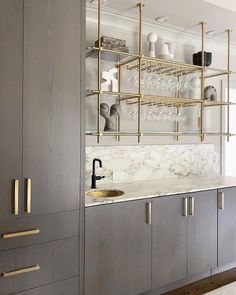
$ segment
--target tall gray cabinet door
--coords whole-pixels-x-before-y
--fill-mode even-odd
[[[189,215],[188,222],[188,275],[191,276],[206,272],[217,266],[217,191],[206,191],[208,192],[203,192],[191,194],[189,202],[189,213],[193,215]]]
[[[182,195],[180,196],[174,196],[159,198],[153,200],[153,210],[152,233],[152,288],[154,289],[172,282],[187,278],[187,218],[184,214],[186,204],[185,201],[186,196]]]
[[[218,198],[218,255],[218,265],[220,266],[228,264],[236,261],[236,187],[224,189],[219,191]],[[225,193],[223,198],[222,193]]]
[[[25,16],[24,33],[25,42],[24,51],[24,77],[23,126],[23,172],[25,184],[25,200],[27,204],[27,179],[31,179],[31,186],[32,214],[38,214],[62,211],[78,208],[79,190],[79,150],[80,116],[79,112],[80,100],[80,29],[79,20],[81,3],[77,0],[25,0],[24,12]]]
[[[146,201],[141,200],[117,204],[105,205],[88,208],[86,210],[85,250],[85,295],[136,295],[151,289],[151,225],[146,223]]]
[[[0,220],[5,219],[13,218],[14,188],[14,180],[19,180],[19,185],[21,184],[22,170],[22,69],[23,25],[23,0],[1,0],[0,3],[0,136],[1,140],[0,145],[0,164],[1,168],[0,177],[0,197],[1,201],[0,210]]]

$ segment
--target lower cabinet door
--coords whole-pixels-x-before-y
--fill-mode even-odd
[[[85,271],[86,275],[85,284],[85,295],[136,295],[151,289],[151,225],[147,223],[146,209],[146,200],[134,201],[117,204],[103,205],[94,207],[86,208],[85,253]]]
[[[17,295],[66,295],[64,294],[71,295],[78,295],[78,278],[74,278],[70,279],[53,284],[25,291],[18,293],[14,294]]]
[[[187,196],[183,195],[178,196],[174,196],[159,198],[153,200],[153,205],[152,238],[152,288],[154,289],[179,280],[183,279],[187,277],[187,221],[187,211]]]
[[[23,291],[29,289],[77,276],[78,274],[78,237],[32,246],[19,248],[12,250],[0,252],[0,295],[7,295]]]
[[[191,277],[195,275],[210,271],[213,268],[217,266],[217,190],[212,190],[214,191],[209,191],[196,193],[189,195],[189,207],[188,230],[188,275]]]
[[[228,188],[219,191],[218,198],[219,199],[218,206],[218,265],[221,266],[229,264],[236,261],[236,188]]]

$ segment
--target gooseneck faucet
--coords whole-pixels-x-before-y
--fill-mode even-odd
[[[101,169],[102,167],[102,161],[99,159],[95,158],[94,160],[93,158],[92,169],[91,184],[91,188],[94,189],[96,189],[96,181],[105,178],[105,176],[96,176],[95,169],[96,167],[95,166],[96,162],[98,162]]]

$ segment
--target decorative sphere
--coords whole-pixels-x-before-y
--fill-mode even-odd
[[[149,33],[147,37],[148,42],[156,42],[158,38],[156,33],[152,33],[154,32],[150,33]]]

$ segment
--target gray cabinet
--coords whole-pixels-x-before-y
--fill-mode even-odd
[[[78,295],[78,279],[76,278],[71,278],[73,279],[64,280],[57,283],[46,285],[48,286],[44,286],[25,291],[15,294],[16,295],[66,295],[64,294],[73,295]]]
[[[187,196],[182,195],[180,196],[172,196],[154,199],[153,198],[152,225],[152,287],[154,289],[167,284],[187,277],[187,252],[188,248],[187,231],[188,221],[187,217],[183,216],[184,208],[186,204]]]
[[[218,266],[222,266],[236,261],[236,187],[219,190],[218,195]]]
[[[217,266],[217,190],[202,192],[191,194],[189,201],[189,208],[188,229],[188,275],[189,277],[206,272]]]
[[[0,161],[1,165],[0,180],[0,194],[1,198],[0,215],[0,220],[15,218],[14,211],[14,180],[19,180],[21,183],[22,173],[22,81],[23,41],[23,0],[1,0],[0,3],[0,86]]]
[[[0,281],[0,295],[7,295],[40,286],[70,278],[78,275],[78,237],[47,243],[5,251],[0,252],[0,274],[1,272]]]
[[[167,197],[153,200],[152,250],[152,287],[157,288],[179,280],[209,271],[217,265],[217,191],[208,191],[194,194]]]
[[[32,185],[31,189],[32,215],[70,210],[78,208],[79,193],[80,165],[79,158],[80,142],[79,138],[80,134],[80,54],[80,1],[76,0],[25,0],[24,15],[24,68],[23,127],[23,173],[25,183],[29,177]],[[25,196],[27,196],[27,185],[25,185]]]
[[[146,200],[136,201],[86,208],[85,248],[85,295],[135,295],[151,289],[151,225],[146,222]]]

